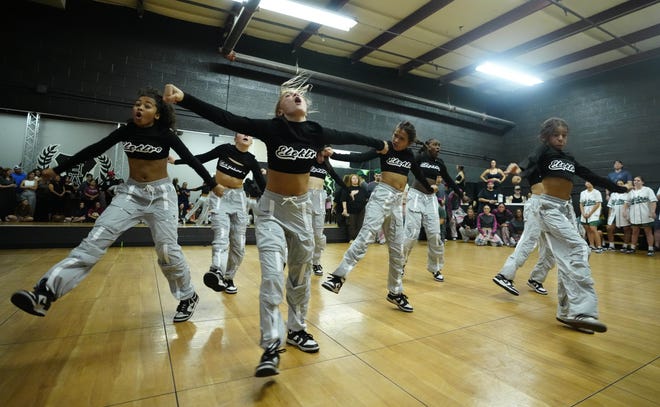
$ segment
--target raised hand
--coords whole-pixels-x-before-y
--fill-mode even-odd
[[[177,103],[183,100],[184,96],[185,96],[184,92],[172,84],[166,84],[163,93],[163,101],[170,103]]]

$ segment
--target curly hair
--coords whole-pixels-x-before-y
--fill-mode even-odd
[[[539,138],[543,143],[547,143],[549,138],[556,133],[557,129],[564,127],[567,132],[569,128],[567,122],[563,119],[555,117],[552,117],[547,119],[542,123]]]
[[[173,105],[165,102],[163,99],[162,94],[156,89],[150,87],[146,87],[139,90],[137,96],[140,97],[144,96],[152,98],[156,103],[157,111],[160,115],[160,118],[156,122],[156,126],[163,128],[168,128],[174,131],[176,130],[176,114]]]

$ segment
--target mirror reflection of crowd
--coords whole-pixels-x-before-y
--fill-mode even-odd
[[[10,168],[0,167],[0,221],[17,222],[94,222],[112,199],[114,188],[124,181],[116,178],[114,170],[108,171],[100,182],[91,174],[86,174],[85,179],[78,185],[74,184],[70,175],[65,174],[57,175],[49,180],[42,178],[40,169],[34,169],[26,173],[20,164]]]

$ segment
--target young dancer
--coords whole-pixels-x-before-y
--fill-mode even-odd
[[[52,267],[38,282],[32,292],[20,290],[12,295],[11,300],[17,307],[33,315],[44,316],[52,303],[73,289],[90,271],[111,244],[125,231],[142,221],[149,227],[155,244],[160,269],[168,280],[171,292],[180,302],[173,320],[179,322],[188,320],[193,314],[199,298],[191,284],[189,268],[177,239],[177,202],[176,193],[167,173],[167,159],[171,148],[190,164],[201,178],[211,185],[217,195],[222,195],[223,187],[216,184],[202,165],[190,152],[176,135],[174,111],[154,89],[142,90],[132,109],[132,120],[103,139],[79,151],[64,164],[43,170],[42,176],[48,179],[104,152],[116,144],[121,142],[128,159],[130,173],[128,181],[117,186],[116,195],[105,211],[100,215],[91,231],[81,244],[70,252],[69,256]]]
[[[435,281],[442,282],[444,278],[442,271],[444,264],[444,244],[441,236],[438,206],[438,200],[435,194],[426,191],[428,190],[417,179],[408,190],[406,205],[404,251],[405,260],[403,264],[406,264],[412,250],[417,241],[423,224],[426,233],[428,249],[427,260],[427,269],[432,275]],[[449,174],[443,160],[438,157],[441,147],[440,142],[434,138],[425,142],[415,159],[423,174],[429,184],[436,184],[438,177],[442,177],[457,194],[462,198],[462,192]]]
[[[322,253],[326,246],[326,237],[324,234],[326,210],[325,206],[327,197],[327,193],[325,189],[325,180],[327,175],[330,175],[336,183],[337,188],[343,187],[343,181],[333,169],[326,158],[322,153],[319,153],[310,170],[309,184],[308,188],[312,205],[312,226],[314,233],[314,247],[311,266],[313,274],[319,276],[323,276],[323,268],[321,264],[321,259]]]
[[[438,188],[429,184],[416,161],[413,152],[408,148],[416,139],[416,128],[409,122],[405,121],[398,124],[395,129],[386,154],[380,156],[380,164],[382,172],[382,180],[376,187],[370,197],[365,210],[365,216],[362,227],[356,238],[345,253],[337,269],[322,283],[322,287],[335,293],[339,292],[347,276],[364,256],[368,247],[382,227],[385,231],[389,253],[388,293],[386,299],[406,313],[414,310],[403,291],[402,279],[404,270],[405,258],[403,247],[404,236],[402,207],[403,191],[407,184],[408,172],[412,171],[416,178],[428,193],[433,193]],[[332,154],[331,157],[342,161],[367,161],[377,157],[377,151],[369,151],[365,153],[354,153],[346,155]]]
[[[215,178],[216,183],[225,187],[223,194],[221,198],[210,192],[208,205],[213,233],[211,266],[208,272],[204,274],[204,282],[206,286],[217,292],[225,292],[229,294],[237,294],[237,288],[233,281],[237,271],[243,259],[245,251],[245,236],[248,223],[247,204],[247,198],[243,189],[243,181],[249,172],[262,191],[266,183],[255,156],[248,151],[253,141],[252,137],[248,135],[237,133],[234,138],[234,144],[226,143],[196,157],[202,164],[217,158]],[[185,164],[186,160],[172,160],[174,164]]]
[[[508,292],[516,296],[520,293],[515,287],[513,282],[517,269],[523,266],[528,257],[538,244],[539,256],[538,260],[530,274],[527,285],[537,293],[543,295],[547,295],[547,291],[543,286],[548,273],[555,264],[554,257],[541,230],[539,216],[539,209],[541,202],[539,198],[543,192],[543,186],[540,172],[536,169],[528,171],[526,176],[530,184],[531,196],[524,205],[523,214],[525,221],[525,228],[513,252],[507,259],[497,275],[493,278],[494,282]],[[574,226],[576,219],[573,211],[567,213]],[[512,168],[518,164],[511,164],[508,168]]]
[[[607,188],[615,192],[626,192],[625,188],[616,185],[606,178],[600,177],[577,162],[573,156],[563,151],[568,139],[568,125],[563,119],[550,118],[543,123],[540,136],[543,145],[536,149],[521,166],[510,165],[510,173],[518,174],[521,168],[531,172],[538,171],[545,191],[539,198],[540,203],[539,208],[539,224],[547,239],[558,266],[558,301],[557,320],[574,328],[604,332],[608,329],[598,318],[598,304],[588,259],[589,252],[587,243],[579,234],[571,221],[570,211],[574,211],[569,199],[573,186],[573,176],[577,175],[595,185]]]
[[[307,120],[308,102],[305,95],[309,85],[304,84],[304,78],[298,77],[284,83],[275,110],[276,117],[272,119],[254,119],[237,116],[225,110],[202,101],[170,84],[166,85],[164,93],[165,100],[178,103],[182,106],[217,124],[232,130],[259,138],[267,145],[268,171],[266,188],[259,202],[255,223],[255,231],[262,276],[260,291],[260,323],[261,335],[260,344],[264,351],[254,374],[258,377],[269,376],[278,374],[280,346],[283,340],[305,352],[317,352],[320,346],[306,330],[305,320],[310,296],[311,265],[314,246],[313,231],[311,227],[311,204],[309,192],[310,169],[319,152],[328,144],[359,144],[387,150],[387,142],[358,134],[323,128],[317,123]],[[287,322],[288,334],[279,309],[284,289],[284,266],[288,266],[288,275],[286,281],[286,297],[289,308]]]

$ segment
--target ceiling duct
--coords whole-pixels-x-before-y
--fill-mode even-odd
[[[515,127],[515,123],[511,121],[456,106],[439,102],[432,100],[379,87],[322,73],[305,70],[314,78],[332,84],[342,86],[348,89],[356,89],[369,94],[374,94],[384,96],[395,99],[398,101],[405,101],[433,108],[439,109],[459,115],[468,116],[482,122],[504,127],[508,129]],[[256,57],[241,54],[237,54],[234,59],[237,62],[269,69],[293,75],[299,74],[300,69],[296,67]]]

